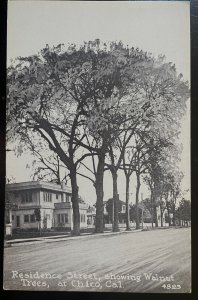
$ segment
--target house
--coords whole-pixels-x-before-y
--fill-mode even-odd
[[[34,181],[30,182],[26,182],[7,184],[6,187],[6,196],[10,201],[16,205],[12,209],[11,221],[13,230],[37,230],[39,226],[44,230],[56,229],[73,230],[73,213],[71,199],[71,188],[63,184],[60,185],[48,182],[40,181]],[[79,201],[80,217],[80,228],[87,228],[87,205],[81,201]],[[36,208],[40,213],[40,223],[36,219],[35,212]]]
[[[96,207],[94,206],[89,206],[87,210],[87,225],[95,225],[96,209]]]
[[[109,201],[105,201],[103,202],[104,208],[103,214],[104,218],[104,224],[112,224],[112,199],[107,200]],[[88,226],[92,226],[95,225],[96,211],[96,204],[92,205],[94,206],[89,206],[87,212],[87,222]],[[119,219],[119,223],[125,223],[126,215],[126,205],[124,201],[119,200],[118,208],[119,212],[118,213]]]
[[[113,213],[113,200],[112,198],[107,201],[104,201],[104,221],[106,224],[110,224],[112,223]],[[125,223],[126,221],[126,203],[121,200],[118,200],[118,213],[119,223]]]

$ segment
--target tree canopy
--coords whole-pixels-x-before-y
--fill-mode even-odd
[[[108,153],[112,153],[112,158],[120,157],[118,167],[123,159],[125,147],[131,142],[135,132],[145,139],[145,127],[147,132],[158,133],[165,139],[178,135],[181,118],[184,114],[186,109],[186,102],[189,96],[188,82],[183,81],[181,74],[177,74],[175,66],[171,63],[166,62],[163,56],[155,58],[150,54],[139,49],[130,48],[121,42],[102,43],[99,39],[79,45],[71,44],[66,48],[61,44],[51,49],[48,45],[37,54],[27,57],[18,57],[8,69],[7,84],[8,88],[7,99],[7,140],[17,142],[17,152],[21,153],[28,148],[34,152],[41,148],[50,150],[68,170],[70,176],[72,191],[72,202],[74,214],[74,233],[79,234],[80,230],[79,199],[78,195],[77,172],[79,167],[86,158],[96,156],[98,163],[94,170],[97,199],[96,204],[96,231],[100,233],[103,229],[103,181],[105,162]],[[117,155],[120,150],[121,156]]]

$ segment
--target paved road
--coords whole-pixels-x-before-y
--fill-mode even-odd
[[[138,232],[134,232],[106,237],[103,236],[70,241],[60,241],[52,243],[46,243],[31,245],[22,245],[9,248],[5,248],[4,259],[4,289],[45,290],[81,291],[130,292],[138,292],[165,293],[169,292],[184,293],[190,291],[191,271],[190,228],[178,229],[169,229]]]

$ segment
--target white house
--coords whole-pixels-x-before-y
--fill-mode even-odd
[[[40,209],[40,213],[41,217],[40,226],[42,229],[63,228],[73,230],[73,213],[71,199],[71,188],[64,184],[60,185],[52,183],[40,181],[33,181],[31,182],[25,182],[9,184],[6,185],[6,196],[16,205],[12,209],[12,229],[15,230],[27,230],[38,229],[39,224],[36,220],[35,215],[35,209]],[[80,209],[80,228],[87,228],[87,205],[84,203],[79,203]]]

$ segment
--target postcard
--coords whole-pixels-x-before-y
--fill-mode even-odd
[[[191,293],[191,193],[190,170],[190,1],[15,1],[9,0],[8,5],[6,133],[6,177],[4,267],[4,289],[27,291],[63,291],[137,293]]]

